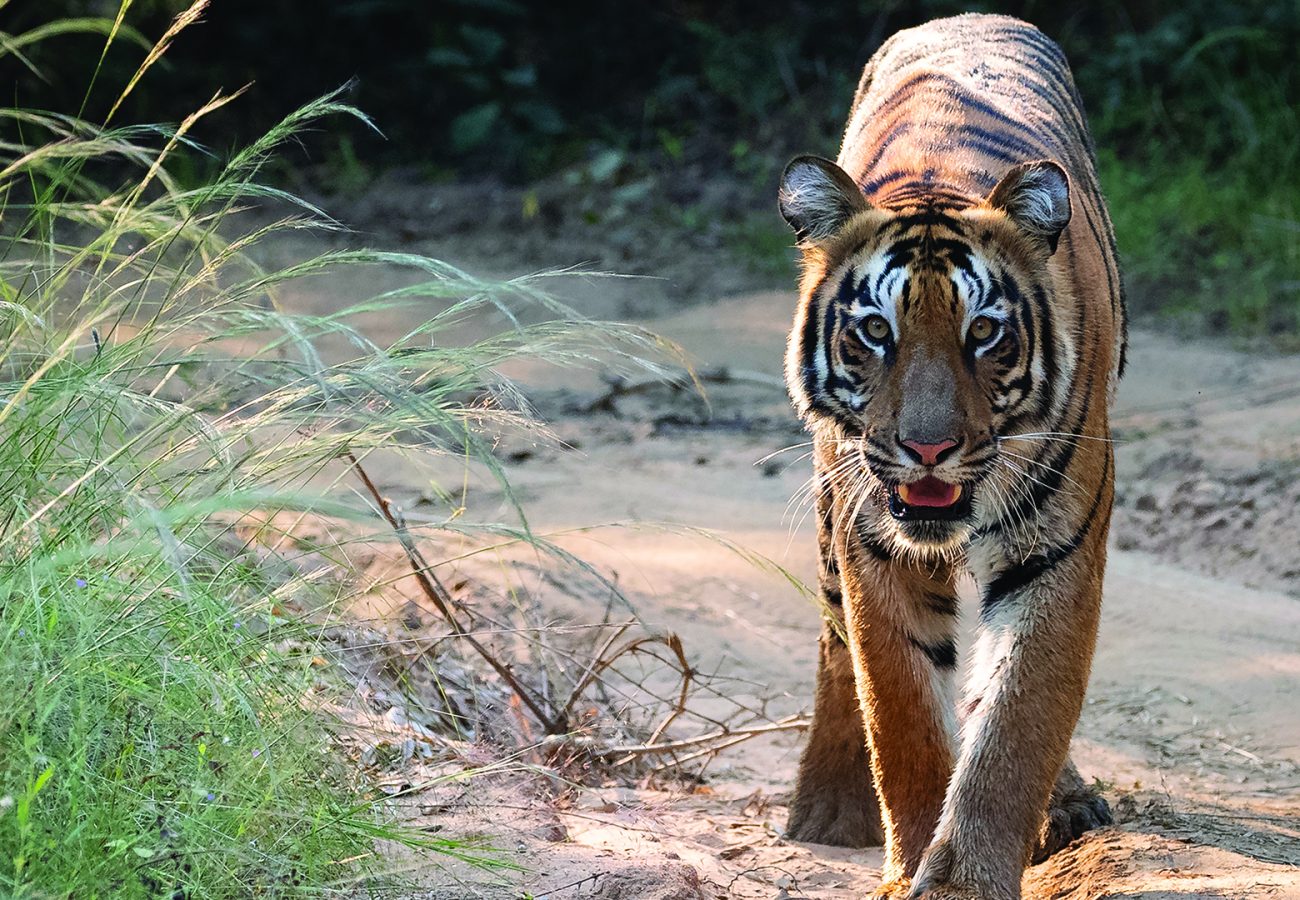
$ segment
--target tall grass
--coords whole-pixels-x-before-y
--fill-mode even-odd
[[[406,254],[340,249],[269,271],[252,262],[259,248],[286,231],[337,227],[316,209],[258,181],[259,172],[298,132],[328,116],[364,117],[330,95],[304,107],[229,160],[205,185],[183,187],[171,176],[196,121],[234,98],[220,95],[177,127],[98,125],[74,116],[26,109],[0,110],[0,222],[0,697],[0,895],[8,897],[243,897],[344,892],[378,866],[372,841],[381,836],[493,865],[492,857],[454,840],[414,836],[393,825],[334,753],[315,698],[342,690],[317,653],[332,598],[311,574],[269,565],[246,534],[230,527],[251,512],[267,522],[283,511],[363,518],[365,502],[335,490],[342,457],[381,448],[462,458],[503,478],[491,444],[503,430],[541,431],[498,366],[517,356],[580,364],[598,356],[630,367],[661,349],[643,333],[585,321],[548,297],[535,280],[488,284],[437,260]],[[279,308],[276,291],[293,280],[360,266],[402,267],[413,284],[323,315],[293,315]],[[353,323],[377,311],[392,311],[413,325],[391,345],[377,345]],[[248,205],[270,203],[287,212],[277,219],[245,215]],[[474,523],[448,504],[461,532]],[[457,338],[470,320],[481,337]]]
[[[1286,50],[1286,35],[1278,8],[1253,16],[1235,8],[1197,3],[1144,32],[1121,35],[1089,61],[1088,75],[1097,82],[1099,113],[1094,120],[1101,149],[1100,175],[1109,198],[1135,311],[1178,316],[1196,327],[1252,335],[1284,333],[1293,336],[1300,327],[1300,181],[1288,175],[1300,166],[1300,119],[1293,94],[1297,68]],[[1110,96],[1100,89],[1103,80],[1113,85]]]

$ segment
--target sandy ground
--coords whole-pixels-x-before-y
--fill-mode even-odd
[[[1073,753],[1085,777],[1100,779],[1120,825],[1091,835],[1025,876],[1025,896],[1047,898],[1300,898],[1300,567],[1295,474],[1300,447],[1300,359],[1266,357],[1137,331],[1115,416],[1121,500],[1115,519],[1099,650]],[[780,360],[793,299],[787,291],[734,296],[681,310],[665,305],[640,321],[683,345],[702,371],[728,374],[708,387],[709,403],[666,387],[641,388],[592,407],[606,389],[593,378],[522,369],[513,373],[537,390],[541,409],[573,449],[515,448],[502,456],[534,528],[544,532],[611,522],[669,522],[712,529],[811,580],[816,543],[797,497],[810,470],[801,448],[759,460],[803,440],[779,386]],[[429,788],[418,813],[451,833],[486,833],[522,867],[518,873],[485,874],[456,865],[422,875],[422,898],[860,898],[878,882],[881,852],[792,844],[780,837],[802,737],[790,732],[743,743],[711,762],[702,786],[572,788],[557,797],[537,776],[511,776]],[[743,674],[774,716],[810,708],[818,610],[788,584],[705,539],[616,527],[569,540],[568,547],[616,575],[649,627],[679,633],[697,668]],[[577,305],[596,316],[653,305],[662,285],[602,281],[567,286]],[[289,308],[322,310],[355,288],[383,288],[371,278],[365,285],[308,286],[284,297]],[[422,486],[398,466],[379,467],[385,491],[413,506]],[[376,319],[374,337],[396,334],[401,324]],[[475,502],[500,503],[485,486]]]

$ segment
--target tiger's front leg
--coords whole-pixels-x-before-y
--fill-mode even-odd
[[[882,896],[894,896],[906,890],[938,823],[954,761],[955,708],[952,693],[952,677],[956,667],[954,570],[945,562],[934,561],[921,566],[909,560],[893,560],[869,535],[856,528],[836,537],[845,594],[845,623],[854,670],[858,698],[866,728],[872,769],[879,799],[885,844]]]
[[[857,700],[854,667],[844,633],[843,592],[834,546],[834,509],[832,485],[825,479],[825,466],[818,463],[816,503],[819,560],[819,590],[823,616],[813,716],[807,744],[802,755],[786,834],[794,840],[853,847],[879,846],[883,841],[880,811],[871,772],[862,714]]]
[[[822,627],[813,717],[806,747],[801,757],[786,833],[792,840],[849,847],[879,846],[884,842],[880,809],[873,782],[862,717],[856,694],[854,671],[848,647],[837,626],[828,620]]]
[[[909,897],[927,900],[1019,900],[1021,875],[1037,845],[1053,785],[1066,762],[1069,742],[1084,700],[1099,618],[1106,531],[1104,519],[1082,535],[1080,546],[1061,548],[1014,563],[1006,562],[986,580],[975,661],[965,701],[969,711],[963,726],[959,756],[933,842],[919,868]]]

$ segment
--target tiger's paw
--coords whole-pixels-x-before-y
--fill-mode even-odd
[[[1032,860],[1034,864],[1040,863],[1067,846],[1088,831],[1113,824],[1113,818],[1107,801],[1093,788],[1080,782],[1063,794],[1054,793]]]
[[[881,884],[871,896],[871,900],[905,900],[910,894],[912,886],[910,879],[904,878],[898,878]]]
[[[928,880],[923,882],[918,880],[910,893],[904,896],[901,900],[1000,900],[1006,895],[1002,892],[990,891],[967,885],[947,881],[939,882]]]
[[[998,885],[973,878],[973,873],[978,873],[982,867],[969,865],[971,858],[946,841],[938,841],[928,849],[914,878],[911,892],[903,900],[1015,900],[1019,895],[1018,878],[1014,885]],[[972,880],[980,880],[979,884],[972,883]]]
[[[830,790],[812,791],[801,787],[792,806],[785,837],[794,841],[857,848],[882,845],[883,841],[876,798],[870,791]]]
[[[931,887],[920,894],[909,895],[905,900],[986,900],[987,895],[982,894],[973,889],[952,885],[937,885]]]

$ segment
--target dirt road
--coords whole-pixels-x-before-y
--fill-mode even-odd
[[[1268,358],[1138,331],[1115,415],[1121,492],[1113,530],[1103,626],[1088,699],[1076,736],[1073,754],[1085,776],[1100,779],[1121,824],[1084,840],[1026,875],[1026,896],[1047,898],[1300,898],[1300,546],[1296,465],[1300,457],[1300,358]],[[520,368],[512,374],[537,391],[543,411],[572,450],[529,448],[506,457],[510,475],[535,529],[546,532],[610,522],[671,522],[714,530],[811,580],[814,562],[812,527],[797,499],[810,470],[802,448],[768,456],[804,440],[780,389],[780,362],[793,299],[787,292],[752,294],[676,311],[653,312],[658,286],[603,281],[569,285],[578,305],[596,317],[633,307],[651,310],[642,323],[684,345],[701,371],[713,374],[708,406],[690,393],[655,385],[611,394],[595,379]],[[428,897],[857,898],[877,882],[881,853],[789,844],[780,838],[801,737],[786,733],[744,743],[712,763],[704,789],[649,790],[582,788],[560,809],[519,797],[506,818],[487,801],[445,815],[447,828],[486,829],[517,850],[522,873],[490,878],[454,868],[429,881]],[[654,530],[611,528],[567,540],[572,549],[616,574],[647,625],[680,634],[698,669],[742,675],[775,716],[810,708],[818,611],[786,583],[709,541]],[[285,297],[288,307],[320,311],[336,302],[319,288]],[[395,467],[382,487],[399,498],[422,490]],[[377,338],[399,326],[376,320]]]

